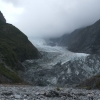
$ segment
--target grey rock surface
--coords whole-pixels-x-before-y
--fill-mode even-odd
[[[98,90],[91,90],[70,88],[64,87],[66,88],[56,87],[48,87],[50,86],[44,87],[33,86],[23,85],[0,85],[0,100],[88,100],[88,95],[89,93],[93,93],[93,96],[94,100],[99,100],[100,98],[100,91]]]

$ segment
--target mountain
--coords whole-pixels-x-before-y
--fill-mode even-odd
[[[6,20],[3,15],[1,11],[0,12],[0,21],[4,22],[5,24],[6,22]]]
[[[69,48],[67,49],[73,52],[82,53],[83,53],[91,54],[84,59],[79,59],[67,62],[64,65],[60,66],[65,68],[64,71],[67,70],[67,72],[69,67],[69,69],[70,75],[68,76],[66,72],[63,73],[65,73],[63,77],[61,75],[60,80],[61,80],[60,83],[63,83],[64,86],[64,80],[67,84],[68,83],[74,84],[73,83],[79,84],[80,87],[84,87],[89,89],[94,88],[99,88],[100,90],[100,66],[99,68],[100,62],[100,20],[99,20],[92,25],[85,27],[86,28],[77,29],[71,33],[70,34],[66,34],[61,37],[54,39],[50,39],[53,43],[51,44],[59,45],[63,47],[63,46],[67,48]],[[54,70],[51,72],[55,72]],[[58,66],[57,66],[58,68],[60,67]],[[58,70],[57,68],[56,72]],[[65,77],[64,79],[62,78]],[[66,77],[66,81],[65,79]],[[77,81],[78,79],[78,83]]]
[[[57,38],[53,38],[49,39],[50,43],[48,43],[48,45],[55,46],[55,45],[64,46],[68,46],[70,39],[69,41],[70,34],[65,34],[62,36]]]
[[[99,20],[92,25],[85,27],[86,28],[77,29],[70,34],[66,35],[68,34],[66,34],[58,39],[56,42],[58,43],[58,45],[64,46],[68,47],[69,50],[75,52],[87,53],[92,54],[96,54],[100,53],[100,44],[99,46],[100,40],[100,20]]]
[[[1,12],[0,15],[0,83],[16,83],[23,82],[21,78],[19,77],[18,72],[20,71],[24,71],[24,67],[21,63],[26,60],[29,59],[35,59],[39,58],[40,54],[38,51],[28,39],[26,35],[24,34],[18,29],[14,26],[10,24],[6,23],[5,19],[2,14]]]

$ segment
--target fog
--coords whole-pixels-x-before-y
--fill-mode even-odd
[[[7,20],[7,22],[12,24],[19,28],[25,34],[29,37],[57,37],[62,35],[66,33],[69,33],[78,28],[79,28],[93,24],[96,21],[100,19],[100,0],[0,0],[0,8],[2,12]]]

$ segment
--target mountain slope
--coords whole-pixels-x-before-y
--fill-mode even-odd
[[[3,81],[2,80],[2,76],[5,81],[4,82],[20,82],[18,81],[22,82],[22,79],[18,76],[19,75],[15,73],[19,71],[19,70],[24,71],[24,68],[21,63],[22,62],[28,59],[34,59],[39,58],[39,54],[40,55],[38,51],[32,44],[28,39],[26,35],[21,32],[21,31],[14,26],[10,24],[4,22],[1,17],[0,18],[1,18],[0,21],[0,65],[1,63],[0,68],[1,68],[0,75],[0,80],[1,84]],[[17,76],[17,81],[13,80],[14,75],[16,78]],[[0,14],[0,16],[4,17],[1,15],[3,14]],[[8,74],[6,73],[7,71],[8,73]]]
[[[63,46],[63,45],[67,47],[68,47],[69,50],[75,52],[87,53],[91,54],[95,54],[100,53],[100,44],[99,46],[100,40],[100,20],[97,21],[97,22],[90,26],[84,28],[78,29],[74,31],[70,34],[69,35],[65,35],[58,39],[60,40],[56,41],[58,44]]]
[[[29,59],[38,58],[39,54],[37,49],[33,46],[25,35],[19,30],[12,25],[10,24],[1,23],[3,24],[0,24],[0,50],[3,55],[5,55],[6,58],[7,56],[6,62],[11,66],[13,66],[13,64],[16,65],[14,64],[17,60],[17,59],[22,62],[23,61],[27,59]],[[12,59],[9,58],[11,57]],[[12,65],[11,63],[12,60]]]
[[[69,49],[70,50],[76,52],[83,52],[87,53],[94,54],[100,53],[100,44],[99,46],[100,40],[100,20],[98,21],[94,24],[85,28],[81,29],[74,37],[75,38],[70,40],[72,40],[70,44],[68,45]]]
[[[90,77],[92,78],[86,79],[86,80],[81,82],[78,86],[79,87],[90,89],[95,89],[96,88],[100,89],[100,74],[97,74],[97,75]]]

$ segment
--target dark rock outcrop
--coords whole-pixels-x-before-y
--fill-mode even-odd
[[[3,15],[1,11],[0,12],[0,21],[4,22],[5,24],[6,22],[6,20]]]

